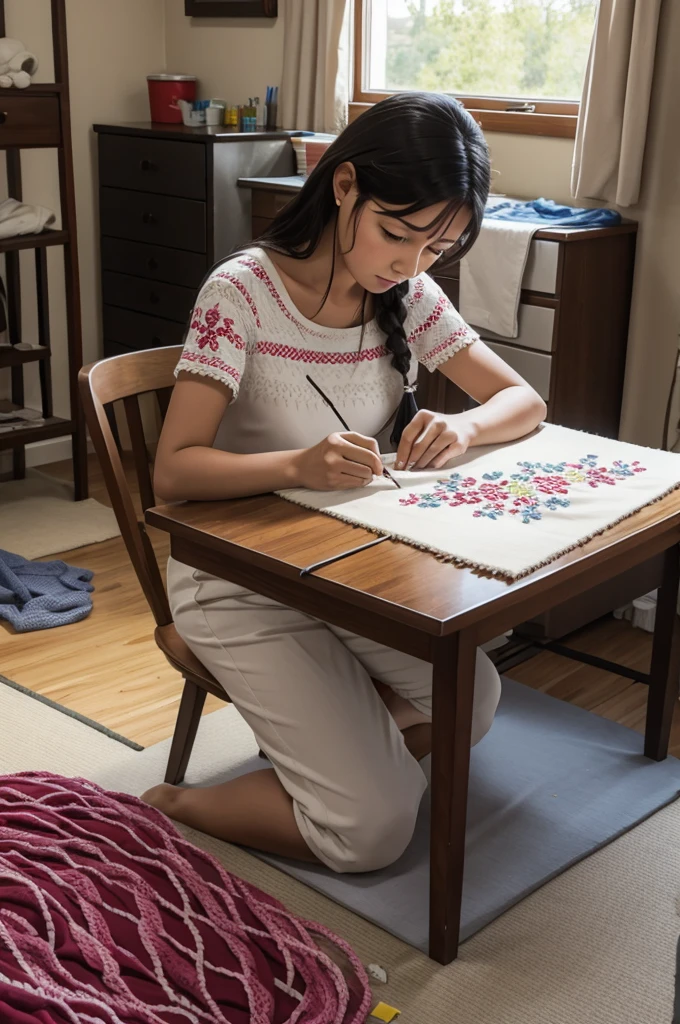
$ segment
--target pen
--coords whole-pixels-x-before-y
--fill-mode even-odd
[[[305,375],[308,381],[334,413],[346,431],[351,432],[350,428],[342,416],[328,397],[324,394],[320,388],[309,375]],[[382,475],[391,481],[397,488],[401,489],[401,486],[395,478],[391,475],[384,465]]]

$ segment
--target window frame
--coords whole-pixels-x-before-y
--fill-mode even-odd
[[[567,138],[575,138],[580,102],[509,97],[454,94],[459,101],[469,110],[485,131]],[[354,11],[353,66],[353,94],[349,106],[349,120],[354,121],[365,109],[394,93],[369,91],[363,89],[363,40],[364,18],[369,0],[353,0]],[[536,108],[531,112],[510,111],[506,108],[528,104]]]

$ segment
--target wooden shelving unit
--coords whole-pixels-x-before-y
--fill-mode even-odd
[[[0,347],[0,369],[9,368],[11,376],[11,403],[2,403],[2,412],[24,407],[24,366],[38,362],[43,422],[0,434],[0,450],[13,450],[13,478],[24,478],[26,465],[25,446],[33,442],[68,436],[72,439],[75,500],[87,498],[87,454],[84,418],[78,398],[77,375],[82,363],[82,336],[69,90],[65,0],[51,0],[52,32],[56,82],[32,84],[25,90],[0,90],[0,149],[5,152],[9,196],[23,201],[20,153],[22,149],[57,148],[58,156],[62,229],[0,240],[0,254],[4,254],[9,345]],[[53,416],[51,366],[53,357],[50,334],[47,247],[62,246],[64,252],[70,400],[69,419]],[[22,330],[20,251],[34,249],[37,304],[38,339],[24,339]],[[0,37],[6,34],[4,0],[0,0]]]

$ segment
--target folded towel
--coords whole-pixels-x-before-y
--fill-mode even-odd
[[[543,198],[524,202],[510,199],[499,200],[494,197],[486,211],[485,218],[507,221],[526,221],[547,226],[600,227],[621,224],[621,215],[615,210],[596,208],[591,209],[579,208],[556,204],[553,200],[547,200]]]
[[[493,220],[485,216],[479,236],[471,250],[461,261],[459,309],[462,317],[475,328],[488,330],[505,337],[514,338],[518,336],[518,310],[523,276],[532,238],[540,225],[529,223]]]
[[[62,561],[32,562],[20,556],[0,549],[0,618],[8,621],[18,633],[56,627],[76,622],[86,617],[92,611],[92,601],[88,594],[95,589],[90,582],[93,576],[91,571],[70,566]]]
[[[0,238],[5,238],[28,234],[36,234],[55,224],[55,214],[47,208],[22,203],[15,199],[10,198],[0,204]]]

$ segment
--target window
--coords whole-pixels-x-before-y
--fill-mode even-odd
[[[374,102],[391,92],[412,89],[436,90],[457,95],[487,129],[573,136],[598,0],[355,0],[355,77],[354,98],[356,105]]]

